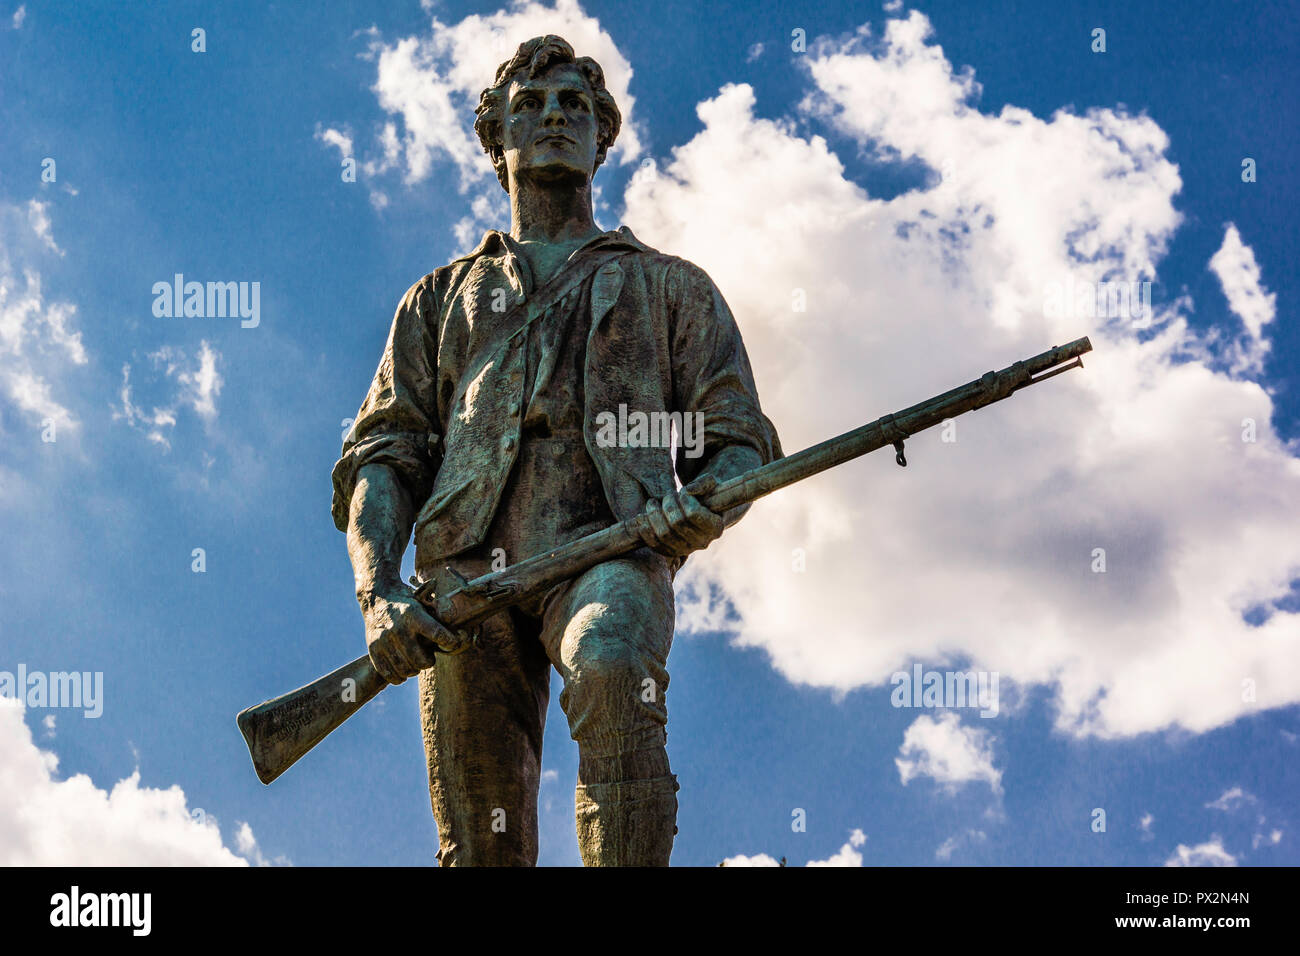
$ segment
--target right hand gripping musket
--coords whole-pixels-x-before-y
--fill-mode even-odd
[[[1092,348],[1086,336],[1026,359],[841,435],[723,482],[698,500],[718,514],[891,444],[898,464],[905,467],[904,440],[956,416],[1004,399],[1018,390],[1082,365],[1081,356]],[[363,656],[297,690],[242,711],[236,719],[262,783],[270,783],[388,685],[374,668],[368,654]],[[430,582],[420,586],[414,594],[442,624],[453,629],[466,628],[605,561],[624,555],[643,546],[639,530],[645,516],[639,515],[502,570],[483,575],[439,596],[434,594]]]

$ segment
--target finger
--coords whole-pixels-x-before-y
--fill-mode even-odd
[[[688,541],[692,550],[707,548],[715,538],[722,534],[722,520],[714,520],[717,516],[688,494],[680,494],[677,506],[681,511],[681,518],[672,524],[679,535]]]
[[[671,494],[664,497],[662,504],[663,512],[670,526],[675,529],[687,522],[686,515],[681,497],[676,494]]]
[[[673,529],[687,544],[691,551],[706,548],[720,533],[721,528],[715,528],[710,518],[711,513],[690,496],[683,494],[675,497],[673,501],[665,501],[665,512],[670,519]]]
[[[658,550],[663,546],[649,517],[649,513],[658,503],[652,499],[647,504],[643,521],[636,521],[635,528],[640,538],[645,544],[653,549]]]
[[[456,655],[468,647],[472,640],[471,635],[461,630],[454,630],[439,623],[437,627],[437,632],[433,638],[439,652]]]
[[[650,546],[658,553],[668,556],[673,556],[677,554],[676,547],[671,540],[671,534],[667,522],[662,513],[661,503],[656,499],[651,499],[647,504],[645,515],[646,520],[649,525],[653,540]]]
[[[407,659],[417,672],[435,665],[437,653],[452,650],[460,643],[460,639],[420,605],[412,605],[403,617],[402,626],[405,638],[404,643]]]
[[[642,540],[657,553],[670,556],[674,553],[666,538],[668,531],[667,524],[661,512],[661,505],[657,499],[652,499],[647,502],[641,534]]]
[[[417,674],[424,667],[425,650],[421,643],[421,630],[422,622],[418,621],[416,615],[423,612],[410,609],[403,609],[381,640],[390,665],[396,671],[404,678]]]
[[[659,502],[653,502],[655,508],[647,510],[647,514],[656,533],[664,546],[676,555],[688,552],[691,548],[690,543],[678,533],[672,522],[670,513],[664,509],[675,507],[678,520],[685,520],[680,508],[675,502],[672,496],[665,496],[662,506]]]
[[[403,639],[402,646],[407,661],[412,668],[414,673],[434,665],[443,633],[442,625],[419,605],[413,605],[403,617],[401,625]]]
[[[688,541],[691,551],[701,550],[706,548],[717,538],[707,532],[693,527],[689,527],[682,531],[682,536]]]
[[[441,650],[442,632],[440,628],[433,636],[422,633],[413,633],[407,643],[407,659],[413,666],[416,672],[433,666],[436,662],[436,654]]]
[[[462,653],[477,644],[477,631],[471,633],[461,630],[449,631],[453,636],[455,641],[455,646],[442,648],[443,652],[452,656]]]
[[[684,505],[687,518],[691,525],[707,535],[710,541],[720,536],[723,530],[724,522],[722,516],[704,506],[694,496],[684,495]]]
[[[399,633],[394,633],[390,639],[391,646],[390,651],[392,663],[395,669],[404,679],[417,673],[420,669],[417,659],[412,655],[418,653],[415,648],[414,641]]]
[[[383,642],[377,641],[369,645],[369,656],[376,671],[390,684],[400,684],[406,679],[397,668],[386,650]]]
[[[681,492],[697,496],[706,497],[716,489],[718,483],[715,477],[711,475],[703,475],[693,481],[683,488]]]

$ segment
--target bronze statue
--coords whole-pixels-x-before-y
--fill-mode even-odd
[[[576,813],[581,855],[586,865],[668,865],[675,832],[677,787],[665,749],[667,662],[674,626],[673,576],[686,556],[712,542],[743,509],[719,516],[675,488],[674,473],[698,491],[781,456],[775,429],[761,411],[741,336],[722,296],[701,268],[643,245],[626,228],[604,233],[592,219],[591,179],[618,134],[621,118],[598,65],[555,35],[523,43],[480,97],[475,127],[511,200],[511,231],[489,231],[476,250],[418,281],[402,298],[375,378],[334,471],[334,522],[347,533],[371,660],[390,683],[418,674],[430,788],[443,865],[534,865],[537,853],[537,798],[551,665],[563,676],[562,706],[579,749]],[[540,553],[642,512],[647,516],[643,549],[596,566],[520,606],[482,621],[473,650],[470,635],[443,627],[400,580],[401,558],[414,527],[416,573],[437,590]],[[597,441],[598,419],[621,411],[645,415],[696,414],[703,425],[703,452],[693,459],[646,434],[621,441]]]
[[[774,428],[761,411],[741,336],[722,296],[701,268],[641,244],[626,228],[603,233],[592,220],[591,179],[618,132],[620,117],[596,64],[553,35],[523,43],[481,96],[476,128],[511,199],[512,231],[490,231],[476,250],[416,282],[401,300],[378,371],[333,472],[335,524],[347,533],[369,653],[304,687],[241,712],[238,721],[260,779],[267,785],[389,684],[419,673],[423,731],[442,865],[534,865],[537,857],[537,798],[550,666],[565,680],[560,702],[579,750],[576,810],[580,851],[586,865],[667,865],[676,831],[677,787],[665,750],[667,662],[674,624],[673,576],[690,552],[707,546],[757,498],[890,444],[905,467],[904,439],[1080,365],[1087,338],[1058,346],[784,458]],[[416,589],[400,581],[401,559],[414,529]],[[670,452],[670,424],[677,426],[677,456]]]

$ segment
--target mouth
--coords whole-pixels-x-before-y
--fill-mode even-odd
[[[562,144],[572,146],[576,145],[576,141],[569,136],[564,134],[552,133],[540,137],[536,140],[536,144],[540,146]]]

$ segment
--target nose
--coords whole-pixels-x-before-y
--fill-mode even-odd
[[[567,119],[563,110],[560,105],[558,94],[552,93],[546,97],[543,114],[543,125],[548,127],[553,126],[567,126]]]

